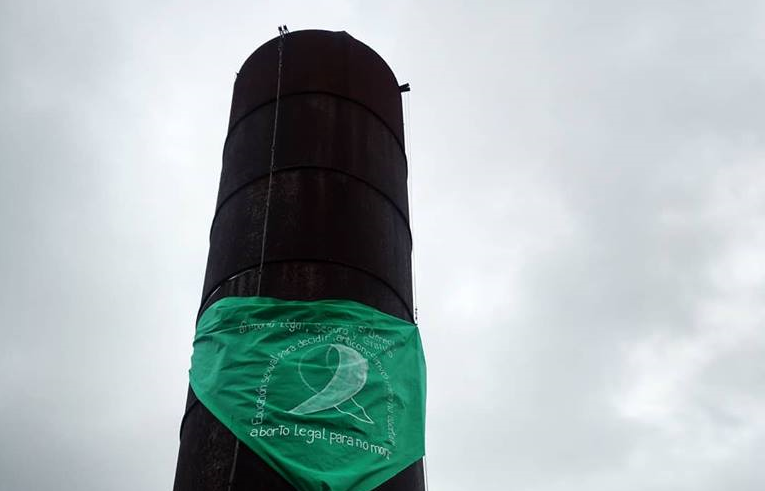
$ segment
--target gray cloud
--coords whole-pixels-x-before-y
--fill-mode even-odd
[[[289,2],[279,7],[235,1],[222,6],[173,2],[114,5],[49,2],[0,6],[0,108],[0,194],[3,342],[0,346],[0,441],[0,487],[12,489],[168,489],[172,484],[195,312],[200,292],[234,73],[252,49],[275,34],[275,27],[345,29],[377,50],[414,90],[409,97],[419,311],[429,370],[428,465],[431,489],[612,490],[756,490],[765,484],[757,459],[765,449],[765,375],[762,295],[765,290],[765,197],[762,40],[763,7],[756,2],[635,4],[596,1],[574,5],[552,2],[414,3]]]

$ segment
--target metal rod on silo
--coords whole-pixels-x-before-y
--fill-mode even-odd
[[[347,299],[357,301],[406,320],[413,321],[411,247],[402,108],[399,83],[385,61],[371,49],[344,32],[306,30],[287,34],[284,44],[275,155],[260,295],[289,300]],[[224,296],[256,296],[271,155],[280,38],[276,37],[259,48],[245,61],[235,82],[216,209],[211,228],[209,254],[199,314]],[[233,480],[231,473],[237,438],[199,402],[190,387],[181,432],[174,491],[226,491],[230,490],[278,491],[295,489],[245,445],[239,445]],[[376,489],[383,491],[420,491],[426,489],[421,459]]]

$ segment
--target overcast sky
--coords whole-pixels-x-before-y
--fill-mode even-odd
[[[276,26],[346,30],[385,57],[401,83],[409,82],[411,167],[420,323],[429,369],[427,448],[431,491],[704,491],[765,489],[765,4],[760,1],[532,1],[240,2],[138,1],[126,2],[1,0],[0,27],[0,488],[6,490],[166,490],[172,487],[196,311],[200,298],[235,71],[254,49],[277,34]]]

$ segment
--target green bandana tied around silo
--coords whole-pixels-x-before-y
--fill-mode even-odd
[[[245,444],[300,491],[370,491],[424,456],[425,364],[418,330],[415,325],[356,302],[341,300],[309,301],[286,301],[262,297],[228,297],[218,301],[205,311],[198,322],[190,373],[190,383],[199,400]]]

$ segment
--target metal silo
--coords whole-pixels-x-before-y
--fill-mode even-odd
[[[399,83],[385,61],[371,49],[344,32],[305,30],[272,39],[256,50],[243,65],[235,82],[216,209],[211,229],[209,254],[199,315],[223,297],[258,295],[288,300],[346,299],[361,303],[401,319],[413,321],[411,262],[411,238],[407,192],[407,167]],[[188,390],[174,490],[286,490],[294,488],[245,445],[236,445],[236,437]],[[413,491],[425,489],[421,459],[376,489]]]

